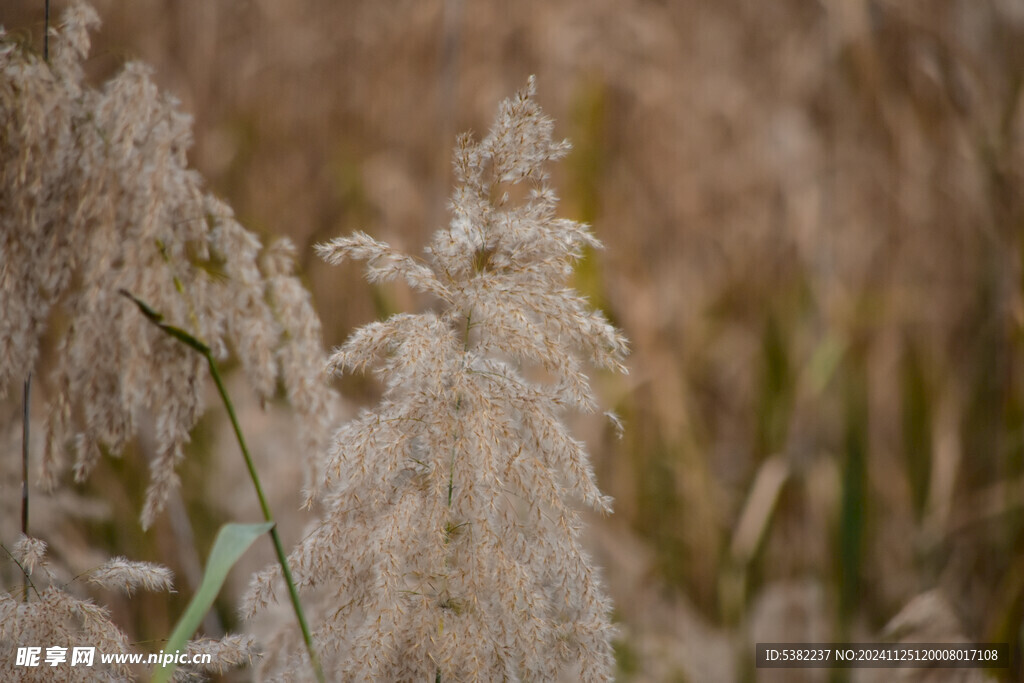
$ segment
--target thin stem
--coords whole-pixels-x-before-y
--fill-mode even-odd
[[[30,371],[24,383],[23,404],[23,433],[22,456],[22,495],[21,518],[21,532],[24,536],[28,537],[29,509],[29,457],[30,427],[29,423],[30,413],[31,385],[31,373]],[[23,600],[28,601],[28,586],[29,578],[26,573],[25,578],[26,582]]]
[[[266,522],[274,522],[256,470],[243,435],[232,403],[224,385],[211,352],[207,349],[204,353],[211,373],[228,414],[252,481]],[[299,598],[298,592],[290,570],[286,555],[275,524],[270,533],[282,572],[313,668],[320,683],[324,683],[325,679],[321,664],[313,643],[311,635]]]
[[[453,445],[451,454],[447,501],[448,508],[452,507],[454,484],[454,468],[456,452],[456,446]],[[462,397],[460,395],[457,400],[455,408],[456,412],[460,410],[462,401]]]
[[[223,382],[210,348],[183,329],[166,323],[163,316],[129,292],[123,289],[118,292],[133,301],[145,317],[165,333],[183,343],[203,355],[207,362],[213,379],[226,409],[257,495],[265,521],[270,522],[274,521],[259,478],[243,435],[232,403]],[[321,663],[314,647],[313,640],[299,598],[297,589],[275,524],[269,531],[290,597],[317,680],[321,683],[326,683]]]
[[[21,520],[21,533],[28,536],[29,506],[29,486],[28,482],[30,425],[29,426],[31,387],[31,371],[24,383],[23,398],[23,432],[22,455],[22,497]]]
[[[30,574],[24,566],[4,544],[0,543],[0,547],[4,550],[10,558],[18,567],[21,571],[24,577],[24,598],[27,602],[29,588],[36,593],[37,597],[41,599],[39,592],[31,578]]]
[[[50,0],[45,0],[45,9],[44,32],[44,60],[48,62],[49,60],[49,34],[50,12]]]
[[[453,496],[454,480],[454,472],[455,450],[453,446],[451,457],[447,499],[447,506],[451,509]]]

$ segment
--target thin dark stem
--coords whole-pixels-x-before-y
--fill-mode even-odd
[[[48,50],[49,41],[50,5],[50,0],[45,0],[45,9],[44,32],[44,60],[48,62],[49,60],[49,48]]]
[[[36,593],[37,598],[41,598],[37,589],[31,579],[30,573],[28,571],[25,567],[6,546],[0,543],[0,548],[2,548],[21,571],[24,577],[24,599],[27,603],[29,589]]]
[[[29,508],[29,451],[30,427],[29,423],[31,390],[31,372],[24,382],[23,401],[23,432],[22,455],[22,497],[21,520],[21,533],[28,536]]]
[[[23,405],[23,433],[22,456],[22,495],[21,518],[21,531],[24,536],[28,537],[29,507],[29,451],[30,427],[29,423],[30,413],[31,383],[31,371],[24,382]],[[25,579],[24,601],[28,601],[28,591],[30,580],[26,572]]]

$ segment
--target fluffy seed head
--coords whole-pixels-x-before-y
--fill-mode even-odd
[[[551,140],[553,125],[536,104],[532,77],[525,90],[502,104],[490,134],[480,142],[461,136],[454,157],[459,184],[452,197],[450,227],[437,233],[421,258],[410,257],[361,232],[317,247],[326,261],[365,260],[370,282],[400,278],[441,301],[436,311],[398,315],[360,328],[330,357],[329,368],[337,373],[373,368],[385,387],[381,403],[337,429],[323,469],[326,513],[290,556],[294,574],[302,589],[317,595],[316,639],[331,676],[339,680],[466,680],[556,680],[560,675],[610,681],[612,670],[610,608],[595,571],[579,543],[580,521],[571,499],[608,513],[611,501],[599,491],[583,444],[572,437],[562,419],[565,410],[595,408],[583,363],[624,371],[625,339],[568,286],[573,264],[586,246],[599,246],[585,226],[558,217],[544,164],[566,154],[568,143]],[[302,650],[282,638],[267,660],[267,668],[280,672],[304,671]],[[251,613],[272,600],[276,573],[273,568],[256,576],[246,604]]]
[[[136,296],[174,325],[204,342],[222,359],[232,349],[260,400],[272,398],[280,382],[302,417],[311,450],[324,441],[332,400],[321,374],[323,362],[319,322],[293,270],[288,245],[266,248],[236,220],[230,207],[203,190],[201,177],[187,165],[186,153],[192,142],[190,117],[181,112],[175,99],[159,91],[145,66],[132,62],[98,90],[82,82],[81,64],[88,50],[88,29],[96,23],[95,12],[77,1],[67,12],[55,38],[52,64],[0,37],[0,265],[0,398],[34,366],[50,319],[63,321],[50,381],[44,482],[57,482],[67,448],[74,448],[74,479],[86,479],[104,451],[116,455],[148,424],[155,452],[149,454],[152,475],[142,515],[143,526],[150,525],[177,484],[176,466],[183,458],[190,431],[200,414],[205,363],[200,355],[150,324],[120,291]]]

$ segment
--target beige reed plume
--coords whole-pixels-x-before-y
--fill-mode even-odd
[[[0,680],[29,682],[70,681],[134,681],[143,671],[123,661],[104,663],[100,654],[127,655],[138,652],[128,637],[112,620],[110,610],[74,593],[81,590],[78,578],[102,589],[117,591],[130,596],[137,589],[172,592],[172,573],[163,566],[116,557],[64,584],[57,582],[47,563],[45,541],[21,535],[9,552],[26,578],[25,594],[0,592]],[[206,673],[222,673],[231,668],[249,663],[254,655],[253,640],[250,636],[229,635],[217,640],[203,639],[189,642],[186,651],[189,655],[210,653],[210,664],[184,666],[176,680],[205,679]],[[18,662],[18,648],[27,655],[26,647],[36,647],[37,663]],[[76,648],[92,649],[92,661],[84,660],[73,665]],[[45,661],[52,656],[55,665]]]
[[[599,246],[585,226],[555,216],[556,200],[543,165],[566,154],[569,144],[551,140],[553,125],[535,103],[532,77],[526,89],[502,104],[490,134],[479,143],[462,135],[454,154],[458,186],[451,201],[451,226],[438,232],[421,259],[407,256],[361,232],[317,247],[326,261],[365,260],[370,281],[402,280],[440,300],[436,311],[399,315],[362,327],[330,358],[334,372],[374,369],[386,388],[379,404],[337,430],[326,464],[323,498],[327,511],[289,557],[299,587],[318,596],[315,635],[328,675],[337,680],[551,681],[563,676],[588,682],[612,679],[610,604],[579,541],[581,523],[570,496],[599,511],[610,512],[610,500],[599,491],[583,444],[571,436],[561,417],[566,410],[595,408],[583,362],[624,373],[625,339],[567,285],[583,246]],[[269,654],[265,667],[287,679],[304,670],[300,648],[289,649],[287,634]],[[250,615],[271,601],[278,570],[272,568],[255,577],[246,602]]]
[[[98,90],[84,83],[81,64],[89,50],[88,29],[99,22],[92,7],[77,1],[66,11],[49,63],[0,34],[0,357],[0,399],[35,366],[46,333],[61,340],[53,357],[44,477],[54,483],[66,448],[74,448],[74,478],[84,480],[104,450],[114,455],[122,451],[144,422],[151,423],[157,449],[141,522],[148,527],[177,482],[175,470],[201,409],[203,358],[148,323],[121,291],[137,296],[175,325],[207,343],[223,359],[231,347],[261,400],[273,397],[280,383],[303,419],[308,451],[317,450],[330,418],[330,392],[321,374],[323,359],[319,322],[307,294],[292,272],[292,247],[285,240],[267,248],[236,221],[229,206],[202,190],[202,177],[188,167],[186,153],[191,144],[191,120],[172,98],[159,92],[144,65],[131,63]]]

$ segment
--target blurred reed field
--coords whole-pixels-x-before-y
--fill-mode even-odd
[[[565,217],[589,223],[606,248],[587,254],[574,283],[631,339],[630,376],[594,375],[599,395],[626,423],[622,441],[597,416],[576,421],[595,458],[599,486],[616,500],[613,517],[588,519],[586,538],[616,606],[618,676],[623,681],[867,681],[869,672],[755,671],[752,644],[765,641],[937,641],[953,638],[1010,643],[1014,665],[986,675],[1004,681],[1024,678],[1024,149],[1024,4],[1017,0],[743,0],[443,2],[96,0],[101,23],[85,66],[92,83],[106,79],[131,58],[150,64],[155,82],[195,117],[191,163],[245,224],[265,239],[289,235],[330,346],[367,321],[430,305],[427,299],[398,284],[365,285],[358,267],[330,268],[314,257],[313,244],[357,229],[411,252],[447,221],[451,149],[460,130],[485,131],[496,104],[536,73],[539,101],[574,148],[553,178]],[[167,515],[145,535],[135,523],[147,479],[144,465],[130,457],[101,463],[92,483],[39,517],[53,552],[119,553],[180,567],[188,558]],[[220,414],[212,409],[198,424],[181,477],[197,547],[206,549],[218,524],[255,506],[222,494],[236,467]],[[267,436],[266,478],[293,482],[274,504],[293,543],[301,527],[299,454],[269,427],[282,408],[261,414],[254,398],[245,423]],[[181,607],[161,595],[115,607],[139,639],[164,635]],[[0,24],[24,43],[40,46],[44,3],[4,0]],[[336,385],[353,406],[373,403],[381,387],[357,376]],[[4,466],[3,497],[15,495],[20,479]],[[217,612],[225,625],[238,626],[229,600]],[[11,390],[2,409],[18,413],[20,392]],[[16,433],[5,444],[5,459],[18,453]]]

